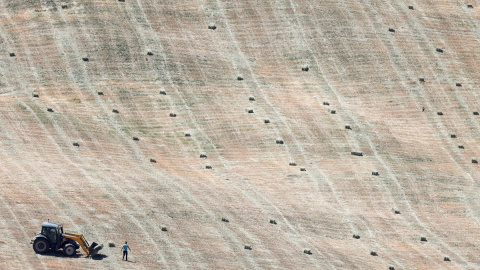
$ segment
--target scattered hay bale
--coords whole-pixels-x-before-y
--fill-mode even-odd
[[[167,228],[165,227],[161,227],[161,231],[167,231]]]
[[[443,53],[444,52],[443,49],[439,48],[436,48],[436,52]]]
[[[392,265],[391,267],[390,265],[389,270],[395,270],[395,269]]]
[[[15,57],[16,56],[15,53],[9,53],[10,57]]]
[[[456,83],[457,88],[458,87],[462,87],[462,84],[460,83]]]
[[[356,239],[360,239],[360,236],[359,235],[353,234],[353,238]]]
[[[116,246],[113,242],[109,242],[108,245],[110,247],[115,247]]]
[[[459,150],[460,149],[464,149],[464,146],[462,145],[458,145]]]
[[[246,112],[249,113],[254,113],[253,109],[246,109]]]
[[[125,2],[125,0],[117,0],[120,2]]]
[[[148,56],[153,56],[153,52],[150,51],[148,52],[147,53]]]
[[[357,152],[353,151],[355,152],[351,152],[351,155],[358,156],[363,156],[363,153],[361,152]]]
[[[309,71],[309,67],[306,65],[302,67],[302,71],[308,72]]]
[[[191,134],[188,132],[184,132],[184,136],[187,137],[191,137]]]
[[[61,7],[63,9],[68,9],[68,6],[66,4],[62,4]]]
[[[174,113],[170,113],[169,116],[171,117],[175,117],[178,116]]]
[[[391,28],[389,28],[388,31],[391,32],[395,32],[395,29]]]
[[[323,104],[324,105],[329,106],[330,105],[329,102],[324,101]]]
[[[401,214],[401,212],[399,210],[395,210],[394,213],[397,214]]]
[[[224,218],[220,219],[223,221],[221,222],[225,222],[228,223],[230,221],[228,219]]]
[[[425,79],[423,78],[419,78],[420,83],[421,82],[425,82]]]
[[[117,109],[113,109],[112,111],[113,113],[117,113],[118,115],[119,111]]]
[[[425,237],[421,237],[420,241],[425,242],[427,242],[427,238]]]
[[[264,122],[265,123],[267,124],[271,122],[270,121],[269,119],[265,119]]]
[[[208,27],[208,29],[215,30],[216,30],[217,27],[216,27],[215,23],[210,23]]]
[[[472,158],[472,163],[477,164],[478,162],[476,158]]]
[[[371,250],[370,255],[374,256],[378,256],[378,254],[376,252],[372,251]]]
[[[33,97],[38,98],[39,98],[39,94],[34,92],[32,95]]]
[[[351,126],[349,125],[345,125],[345,129],[351,130]]]
[[[467,4],[468,9],[469,8],[473,8],[473,5],[471,4]]]
[[[456,134],[452,133],[450,135],[451,138],[457,138]]]
[[[300,171],[306,171],[306,168],[302,167],[301,166]]]
[[[85,62],[89,62],[89,58],[87,57],[85,57],[81,59]]]
[[[99,95],[104,95],[104,93],[100,91],[96,93]]]
[[[277,224],[276,220],[270,219],[269,223],[270,221],[270,224],[272,224],[276,225]]]
[[[245,244],[244,249],[251,250],[252,250],[252,247],[250,245],[246,245]]]
[[[212,169],[212,166],[210,165],[206,165],[205,168],[208,169]]]
[[[134,142],[135,141],[139,141],[139,138],[137,137],[133,137]]]
[[[249,101],[255,101],[255,98],[252,96],[250,96],[249,99]]]
[[[290,161],[289,166],[295,166],[298,165],[294,162],[291,162]]]
[[[336,114],[336,110],[330,110],[331,115],[332,114]]]
[[[73,146],[79,147],[80,146],[78,142],[75,142],[74,141]]]
[[[478,117],[479,113],[478,111],[475,111],[474,110],[473,115],[477,115]]]
[[[47,111],[50,112],[54,112],[54,110],[52,108],[48,108]]]
[[[379,172],[378,171],[374,171],[373,170],[372,175],[377,176],[379,176]]]
[[[303,253],[304,251],[304,254],[311,255],[312,255],[312,253],[310,249],[304,249]]]
[[[159,92],[159,94],[164,95],[166,95],[166,91],[162,90]]]
[[[207,158],[207,155],[205,153],[201,153],[200,156],[200,158]]]
[[[413,6],[409,6],[407,7],[411,10],[414,10],[414,7]]]
[[[154,158],[150,158],[150,162],[152,163],[156,163],[156,160]]]
[[[276,142],[276,144],[284,144],[284,141],[280,139],[277,139]]]
[[[451,261],[449,257],[444,257],[444,261]]]
[[[240,81],[244,80],[242,76],[237,76],[237,80]]]
[[[436,115],[442,116],[443,114],[444,113],[440,111],[436,113],[438,114]]]

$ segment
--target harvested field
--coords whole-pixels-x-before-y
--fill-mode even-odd
[[[480,165],[472,161],[480,157],[480,69],[480,1],[330,1],[282,0],[208,1],[111,0],[105,1],[8,1],[0,1],[0,236],[0,269],[390,269],[480,269]],[[98,258],[88,259],[81,249],[70,259],[55,251],[44,255],[35,254],[29,242],[45,220],[62,223],[67,231],[85,234],[87,240],[105,244]],[[120,247],[125,240],[131,245],[130,262],[122,262]]]

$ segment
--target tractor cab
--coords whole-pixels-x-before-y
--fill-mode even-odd
[[[57,247],[62,242],[63,238],[63,226],[59,224],[57,224],[50,222],[43,222],[42,225],[42,230],[40,234],[46,237],[50,242],[52,247]]]

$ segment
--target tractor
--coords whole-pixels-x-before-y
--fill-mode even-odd
[[[104,245],[99,245],[94,242],[90,245],[82,234],[67,233],[63,231],[63,225],[54,223],[48,221],[42,223],[42,228],[41,232],[37,233],[31,241],[34,251],[37,253],[43,254],[50,250],[54,250],[56,251],[62,249],[64,254],[67,256],[73,256],[80,247],[87,253],[87,256],[92,256],[98,253],[98,251],[102,249]]]

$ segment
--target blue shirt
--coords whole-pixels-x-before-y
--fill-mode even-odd
[[[124,244],[123,246],[123,250],[126,251],[127,251],[129,247],[128,244]]]

